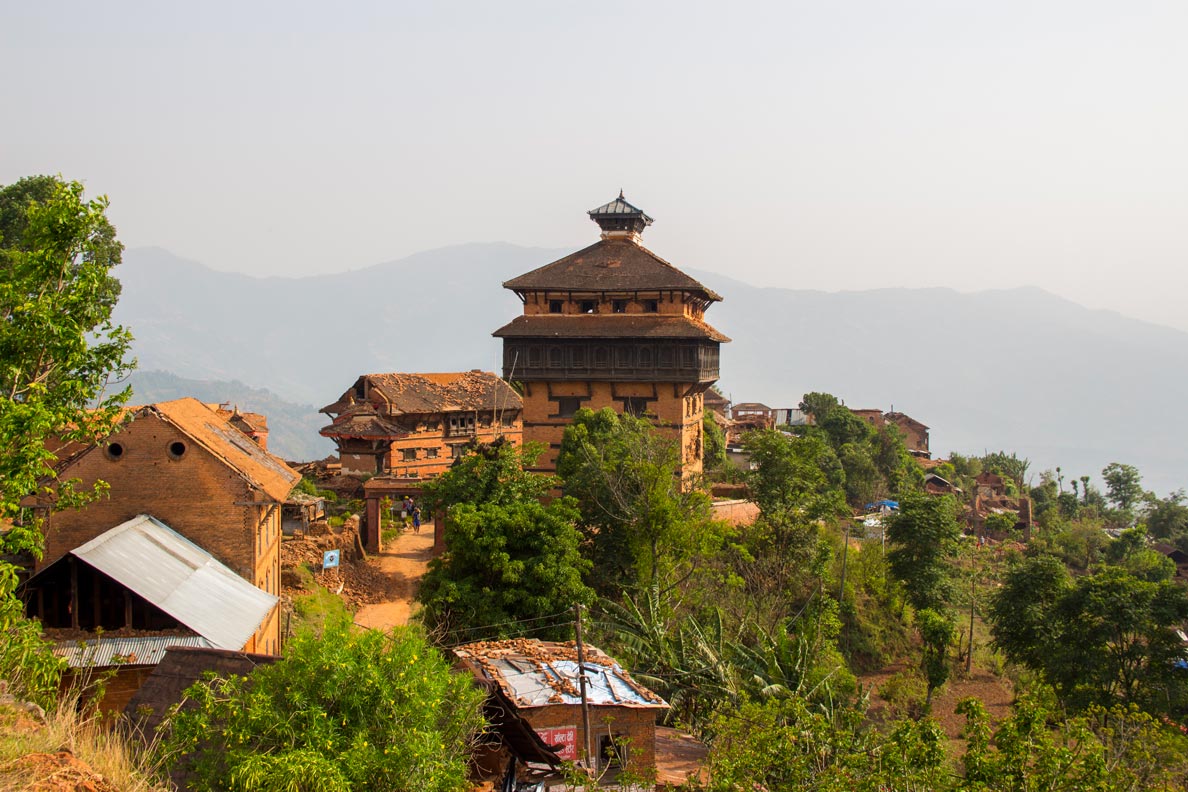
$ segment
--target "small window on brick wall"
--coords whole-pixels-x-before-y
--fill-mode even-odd
[[[430,447],[426,449],[426,458],[430,459],[434,459],[438,458],[439,454],[439,449],[436,447]]]
[[[417,449],[413,448],[401,449],[401,461],[408,462],[415,461],[417,457]]]
[[[618,314],[626,313],[627,309],[627,300],[623,299],[617,299],[612,301],[612,312]]]
[[[581,401],[579,397],[559,397],[556,399],[558,406],[558,417],[568,418],[574,415],[581,405]]]
[[[465,445],[463,444],[450,445],[451,458],[457,459],[463,456],[465,452]]]
[[[549,300],[549,312],[553,314],[559,314],[563,312],[563,302],[560,300]]]
[[[597,310],[597,302],[593,300],[584,300],[580,302],[580,312],[583,314],[594,314]]]

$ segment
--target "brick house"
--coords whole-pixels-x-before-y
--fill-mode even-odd
[[[930,459],[929,438],[929,427],[921,422],[901,412],[893,410],[885,413],[878,409],[851,409],[852,413],[877,429],[881,429],[888,424],[896,426],[903,438],[905,446],[912,455],[918,458]]]
[[[26,503],[42,513],[46,549],[36,568],[38,572],[109,531],[141,515],[148,515],[210,555],[213,560],[271,596],[280,593],[281,506],[301,477],[278,458],[274,457],[207,405],[195,399],[186,398],[130,409],[121,428],[101,443],[76,449],[58,465],[61,479],[79,479],[84,489],[101,480],[110,485],[107,494],[79,509],[50,512],[47,504],[33,500]],[[275,606],[251,639],[239,650],[274,653],[280,650],[280,617]]]
[[[536,469],[553,473],[565,428],[579,408],[602,409],[645,416],[676,442],[683,474],[688,477],[702,472],[704,392],[718,379],[720,345],[731,340],[705,323],[705,311],[722,297],[641,245],[640,237],[653,218],[620,197],[587,213],[601,229],[601,241],[502,284],[523,302],[523,313],[492,334],[503,340],[503,376],[524,385],[524,440],[540,442],[547,448]]]
[[[495,684],[520,715],[561,758],[576,761],[585,753],[586,736],[583,730],[577,656],[575,645],[527,639],[476,642],[453,649],[461,664],[482,684]],[[619,766],[646,773],[656,768],[656,718],[669,707],[659,696],[635,682],[613,659],[593,646],[585,646],[583,671],[586,677],[592,747],[599,759],[599,768]]]
[[[384,373],[363,375],[335,402],[320,409],[334,420],[319,432],[334,441],[338,448],[343,473],[391,475],[407,478],[430,478],[447,470],[469,441],[490,442],[501,436],[518,445],[523,433],[521,397],[505,382],[492,373],[474,370],[454,373]]]

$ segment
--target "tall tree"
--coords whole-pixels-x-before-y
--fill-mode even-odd
[[[1117,508],[1128,515],[1133,514],[1134,509],[1140,504],[1144,497],[1144,491],[1141,485],[1141,476],[1137,468],[1131,465],[1115,462],[1106,466],[1101,473],[1105,483],[1107,500]]]
[[[120,286],[109,272],[120,259],[121,247],[105,214],[107,199],[84,200],[82,185],[52,177],[32,177],[0,189],[0,405],[0,523],[0,554],[29,554],[40,558],[42,538],[39,522],[20,507],[21,498],[39,492],[59,508],[77,506],[104,491],[103,483],[83,492],[72,482],[56,481],[54,465],[61,448],[70,442],[93,443],[111,432],[129,391],[107,392],[108,382],[125,374],[132,365],[125,361],[131,336],[110,319]],[[0,676],[11,680],[33,699],[52,694],[60,664],[40,644],[36,627],[23,620],[23,606],[15,599],[16,575],[13,565],[0,559],[0,634]]]
[[[898,513],[891,518],[886,529],[887,539],[892,544],[887,557],[891,572],[904,586],[906,598],[917,610],[943,610],[952,598],[953,559],[958,554],[961,531],[956,518],[954,501],[948,496],[939,497],[912,495],[900,501]]]
[[[581,580],[590,565],[580,554],[580,535],[575,525],[579,515],[572,498],[555,498],[545,505],[541,501],[557,479],[526,471],[540,449],[531,446],[520,449],[501,439],[486,445],[475,445],[447,472],[425,486],[423,498],[435,507],[446,509],[444,536],[446,552],[434,559],[421,583],[417,599],[424,605],[418,616],[439,640],[449,643],[516,635],[528,621],[538,636],[560,638],[568,637],[568,617],[555,618],[577,603],[589,603],[594,596]]]
[[[684,483],[679,474],[679,453],[674,441],[656,432],[648,421],[629,415],[621,415],[608,408],[595,412],[585,408],[578,410],[564,435],[556,466],[566,494],[577,498],[600,591],[658,581],[670,572],[688,567],[718,536],[711,521],[710,500],[705,493]]]

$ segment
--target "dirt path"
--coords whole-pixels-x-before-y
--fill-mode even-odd
[[[355,616],[354,621],[361,626],[380,629],[407,624],[413,607],[418,584],[432,555],[434,527],[429,523],[421,526],[420,533],[405,532],[378,556],[380,571],[391,579],[392,599],[386,602],[364,605]]]

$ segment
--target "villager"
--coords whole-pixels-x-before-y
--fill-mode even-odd
[[[412,510],[413,522],[415,532],[419,534],[419,530],[421,522],[421,510],[419,506],[414,505]]]

